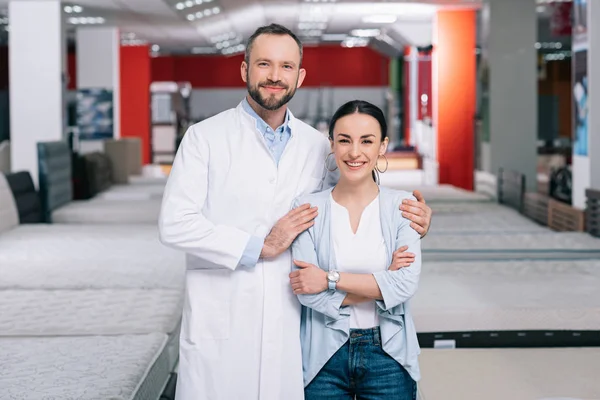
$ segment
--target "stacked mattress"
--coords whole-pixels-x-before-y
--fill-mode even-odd
[[[411,309],[422,349],[420,360],[422,379],[419,385],[419,399],[424,400],[580,400],[600,399],[600,384],[596,376],[600,366],[600,240],[582,232],[555,232],[527,218],[515,210],[485,199],[480,195],[449,187],[419,188],[433,211],[432,225],[427,237],[422,240],[423,264],[419,288],[411,302]]]
[[[0,174],[0,212],[14,221],[0,229],[0,355],[0,388],[8,398],[31,399],[66,398],[89,399],[158,399],[176,367],[178,359],[178,340],[183,302],[185,263],[184,255],[166,248],[159,243],[157,226],[148,224],[110,225],[72,225],[50,224],[17,225],[16,206],[10,197],[5,196],[6,180]]]

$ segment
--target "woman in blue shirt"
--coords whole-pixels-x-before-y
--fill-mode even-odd
[[[388,143],[386,121],[379,107],[363,101],[351,101],[338,109],[331,120],[329,133],[332,149],[326,164],[328,169],[339,168],[340,179],[334,188],[299,198],[294,206],[309,203],[320,210],[313,226],[298,236],[292,246],[295,267],[290,276],[291,287],[303,305],[301,332],[306,400],[331,399],[379,399],[416,400],[416,382],[420,377],[418,362],[419,347],[410,309],[410,298],[416,293],[421,269],[420,237],[397,207],[403,199],[415,199],[410,193],[381,187],[377,183],[378,173],[387,170],[385,154]]]

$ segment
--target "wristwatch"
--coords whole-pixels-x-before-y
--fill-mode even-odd
[[[336,290],[336,286],[340,279],[340,275],[338,271],[328,271],[327,276],[329,290]]]

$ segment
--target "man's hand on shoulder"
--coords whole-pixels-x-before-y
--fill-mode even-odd
[[[411,227],[420,234],[422,238],[428,233],[431,224],[432,212],[431,208],[427,205],[423,196],[417,189],[413,193],[417,201],[405,199],[400,206],[400,210],[403,211],[402,215],[411,221]]]
[[[317,215],[318,211],[316,207],[310,207],[310,204],[304,204],[290,211],[276,223],[267,237],[266,236],[260,258],[273,258],[278,256],[288,249],[297,236],[304,231],[312,226]]]

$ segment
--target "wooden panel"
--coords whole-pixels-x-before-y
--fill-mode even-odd
[[[587,232],[596,237],[600,237],[600,190],[587,189],[586,192],[587,201],[586,220],[586,228]]]
[[[550,199],[548,207],[548,226],[552,229],[558,231],[584,231],[585,227],[585,211],[577,209],[565,203],[552,199]]]
[[[545,226],[549,225],[548,224],[548,204],[550,199],[549,197],[539,193],[526,193],[524,197],[524,203],[523,212],[526,216],[535,221]]]
[[[523,204],[525,189],[525,176],[517,172],[501,169],[499,169],[498,180],[498,202],[508,206],[520,212],[523,210]]]

